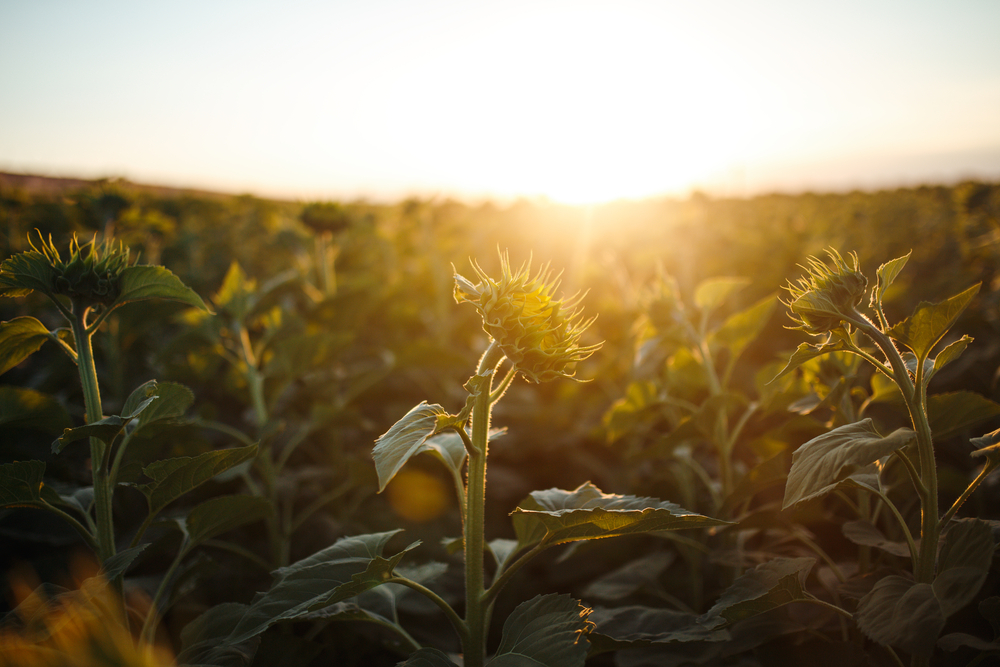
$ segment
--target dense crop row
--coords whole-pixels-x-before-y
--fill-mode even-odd
[[[37,664],[380,665],[570,665],[799,664],[805,656],[821,664],[972,664],[1000,654],[1000,606],[995,549],[1000,402],[1000,187],[981,184],[864,194],[626,203],[586,209],[522,202],[503,208],[443,202],[300,204],[143,190],[123,183],[98,183],[54,195],[1,189],[0,319],[0,525],[8,605],[0,664]]]

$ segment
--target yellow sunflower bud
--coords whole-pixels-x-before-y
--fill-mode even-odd
[[[469,302],[476,306],[482,317],[484,330],[500,347],[506,357],[527,380],[537,383],[561,377],[572,377],[576,362],[587,358],[602,345],[581,346],[578,341],[595,318],[584,320],[578,307],[582,294],[564,300],[557,299],[553,296],[559,285],[559,275],[553,275],[547,264],[532,278],[529,264],[522,265],[517,271],[512,271],[507,254],[501,254],[501,279],[493,280],[473,261],[472,266],[480,279],[477,284],[456,273],[454,295],[457,302]]]
[[[866,277],[860,272],[857,253],[849,253],[852,263],[848,264],[837,251],[831,249],[827,251],[832,263],[832,267],[811,256],[805,269],[809,273],[794,284],[790,282],[785,288],[791,297],[783,303],[791,310],[790,317],[799,325],[795,327],[813,335],[823,335],[841,327],[850,330],[849,319],[853,317],[865,294],[868,282]]]

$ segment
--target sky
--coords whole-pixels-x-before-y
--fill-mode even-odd
[[[0,0],[0,171],[89,178],[122,177],[136,182],[305,200],[362,198],[390,201],[409,196],[508,199],[523,196],[578,203],[687,193],[696,189],[723,196],[747,196],[766,191],[866,189],[1000,176],[1000,6],[998,0],[738,0],[484,1],[418,0],[234,1]]]

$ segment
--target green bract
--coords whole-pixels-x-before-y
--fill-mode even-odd
[[[860,271],[857,253],[848,254],[853,263],[848,264],[836,250],[830,249],[826,251],[833,263],[832,268],[815,257],[810,257],[806,269],[809,274],[786,286],[790,299],[784,303],[791,311],[790,318],[799,325],[792,329],[800,329],[812,335],[823,335],[841,327],[851,328],[847,322],[864,297],[868,283],[867,279]]]
[[[69,258],[64,260],[50,238],[46,240],[40,236],[38,246],[31,242],[33,250],[10,257],[0,265],[0,296],[25,296],[35,289],[50,296],[63,295],[75,300],[79,299],[92,305],[101,304],[107,306],[115,302],[121,292],[121,275],[129,263],[129,248],[120,243],[116,244],[108,240],[98,245],[96,238],[82,246],[76,236],[71,240]]]
[[[533,278],[530,274],[530,263],[524,264],[516,271],[511,270],[509,259],[504,253],[501,257],[501,278],[493,281],[474,261],[472,266],[481,280],[477,285],[456,273],[455,301],[473,303],[482,316],[484,329],[498,344],[506,357],[525,378],[536,383],[575,375],[571,370],[575,363],[588,357],[602,345],[580,346],[579,340],[594,318],[584,320],[578,307],[582,295],[578,295],[565,300],[556,299],[553,295],[559,285],[558,275],[554,276],[548,266],[544,266]]]

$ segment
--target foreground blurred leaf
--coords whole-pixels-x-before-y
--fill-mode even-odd
[[[0,428],[26,428],[51,433],[60,433],[66,428],[72,426],[72,420],[68,412],[55,397],[28,388],[8,386],[2,386],[0,390]]]
[[[801,501],[817,497],[831,491],[834,485],[860,469],[910,443],[915,437],[913,430],[904,428],[898,429],[886,437],[882,437],[875,429],[870,418],[858,422],[838,427],[805,443],[794,452],[786,486],[783,510]]]
[[[156,298],[177,301],[204,311],[210,311],[201,298],[169,270],[161,266],[138,265],[122,269],[119,296],[109,308],[113,309],[128,303]]]
[[[37,506],[41,501],[41,495],[42,481],[45,469],[45,463],[40,461],[21,461],[12,463],[0,464],[0,507]]]
[[[651,498],[605,494],[588,481],[573,491],[554,489],[532,492],[512,513],[514,527],[521,547],[530,546],[544,539],[550,545],[654,531],[721,526],[731,523],[687,511],[675,504]]]
[[[142,472],[154,481],[137,487],[148,497],[150,515],[156,514],[174,500],[219,474],[245,461],[253,459],[257,454],[258,446],[253,444],[243,447],[207,452],[195,457],[180,457],[158,461],[146,466]]]
[[[423,450],[424,442],[437,431],[439,417],[444,417],[449,414],[438,404],[429,404],[424,401],[413,408],[397,422],[385,433],[378,438],[372,454],[376,467],[379,480],[379,492],[383,491],[387,485],[408,459]]]
[[[576,600],[566,595],[549,594],[533,598],[518,605],[505,621],[500,645],[494,658],[487,663],[489,667],[523,667],[527,665],[535,665],[547,667],[583,667],[590,644],[585,636],[595,627],[587,618],[591,610],[583,606]]]
[[[931,350],[944,336],[969,304],[980,288],[978,284],[957,295],[938,303],[921,302],[909,317],[885,331],[890,337],[908,347],[921,361],[927,358]]]
[[[39,349],[50,337],[48,329],[38,320],[32,317],[25,316],[15,318],[9,321],[0,323],[0,374],[5,373],[19,364]]]
[[[698,620],[708,628],[720,628],[793,602],[811,599],[811,595],[804,588],[805,579],[815,562],[814,558],[783,558],[779,557],[759,565],[743,574],[730,585],[712,608]]]

